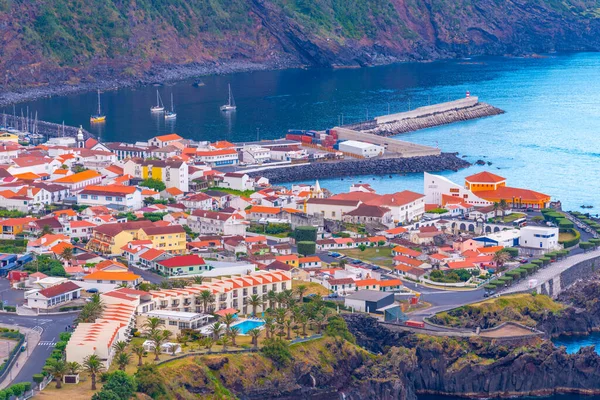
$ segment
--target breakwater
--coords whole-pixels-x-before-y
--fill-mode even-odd
[[[267,178],[273,183],[280,183],[319,179],[366,175],[384,175],[425,172],[433,172],[447,170],[456,170],[468,167],[471,164],[452,153],[441,153],[440,155],[424,156],[420,157],[373,159],[330,162],[317,162],[290,167],[285,167],[253,172],[248,175],[254,176],[263,176]]]
[[[54,137],[76,137],[80,128],[72,126],[58,124],[45,121],[34,120],[8,114],[4,114],[0,113],[0,120],[4,126],[12,127],[21,131],[40,134],[47,138]],[[94,135],[84,129],[82,129],[85,141],[89,138],[94,138]]]
[[[505,112],[500,109],[485,103],[479,102],[477,97],[468,97],[463,99],[429,106],[421,107],[411,111],[377,117],[373,120],[346,127],[364,132],[384,136],[390,136],[448,124],[502,114]]]

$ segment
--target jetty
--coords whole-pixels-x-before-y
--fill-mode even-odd
[[[25,134],[29,133],[42,135],[46,138],[57,137],[71,137],[76,138],[80,128],[72,126],[37,120],[30,117],[17,116],[9,114],[0,113],[0,121],[4,127],[11,127]],[[96,138],[93,134],[83,128],[84,141],[90,138]]]
[[[345,128],[381,136],[390,136],[458,122],[471,120],[505,113],[501,109],[479,101],[478,97],[467,94],[467,97],[458,100],[421,107],[415,109],[410,111],[380,116],[376,117],[372,120],[344,126]]]

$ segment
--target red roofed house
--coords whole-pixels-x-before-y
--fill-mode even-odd
[[[156,265],[157,269],[162,273],[168,276],[180,276],[201,274],[213,268],[207,265],[202,257],[194,254],[191,255],[186,255],[176,256],[157,262]]]
[[[356,289],[356,284],[353,278],[342,278],[338,279],[332,278],[323,281],[323,286],[339,295],[344,296],[353,293]]]
[[[80,297],[81,293],[81,288],[76,284],[70,281],[68,281],[63,283],[40,290],[35,289],[26,292],[25,297],[28,307],[35,309],[50,309],[58,306],[62,306],[71,301]]]
[[[174,133],[173,134],[169,134],[157,136],[152,138],[148,141],[148,145],[161,148],[159,147],[163,147],[173,144],[171,143],[182,141],[183,139],[182,137]]]

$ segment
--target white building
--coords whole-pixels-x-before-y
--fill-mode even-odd
[[[140,179],[152,178],[160,180],[164,183],[167,188],[175,187],[184,192],[189,192],[189,179],[188,166],[185,162],[176,160],[130,159],[123,166],[124,173]]]
[[[212,211],[196,210],[188,217],[188,225],[192,231],[204,235],[240,235],[245,236],[247,223],[239,214],[230,214]]]
[[[199,193],[191,194],[182,199],[181,203],[188,209],[193,210],[213,210],[213,198],[201,192],[197,192]]]
[[[367,158],[370,158],[378,156],[383,155],[385,151],[384,147],[369,143],[351,140],[347,140],[339,144],[339,151],[345,152],[353,154]]]
[[[235,149],[231,148],[224,148],[226,149],[208,150],[197,150],[196,157],[199,161],[203,162],[212,167],[215,167],[227,165],[237,165],[239,162],[238,153]]]
[[[325,217],[323,218],[342,221],[343,215],[357,208],[362,202],[358,200],[347,200],[328,198],[324,199],[312,198],[305,203],[305,212],[310,215],[321,214]]]
[[[526,226],[520,229],[520,235],[519,244],[521,247],[532,248],[547,250],[552,250],[558,248],[559,228],[551,227]]]
[[[149,318],[158,318],[164,323],[160,328],[170,331],[174,336],[180,333],[184,329],[198,329],[207,324],[211,318],[211,315],[189,312],[166,310],[152,310],[138,315],[136,325],[141,328]]]
[[[77,203],[79,204],[93,206],[115,206],[120,209],[125,210],[136,210],[142,207],[143,203],[141,193],[136,187],[132,186],[109,185],[105,186],[89,186],[85,188],[77,194]]]
[[[484,247],[495,246],[514,247],[519,245],[519,240],[521,236],[521,230],[517,229],[513,229],[487,234],[487,235],[474,238],[475,241],[482,243]]]
[[[224,174],[223,181],[220,185],[222,187],[243,191],[248,190],[252,190],[254,187],[254,180],[249,177],[248,174],[242,173],[237,173],[229,172]]]
[[[285,147],[276,147],[271,150],[271,159],[275,161],[288,161],[308,159],[308,153],[306,149]]]
[[[261,164],[270,160],[271,156],[271,149],[255,145],[243,146],[239,153],[241,161],[247,164]]]
[[[49,309],[65,305],[70,302],[80,297],[81,293],[81,288],[73,282],[69,281],[39,290],[36,289],[25,292],[25,297],[29,308],[42,309]]]

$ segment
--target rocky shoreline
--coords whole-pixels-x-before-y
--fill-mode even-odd
[[[314,163],[291,167],[271,169],[252,172],[250,176],[263,176],[267,178],[273,183],[282,183],[318,179],[352,177],[363,175],[385,175],[440,171],[447,170],[452,170],[456,171],[470,166],[469,162],[457,157],[456,153],[443,153],[437,156],[431,156],[404,158],[393,158],[375,159]]]
[[[212,75],[220,75],[243,72],[300,68],[305,66],[294,61],[282,59],[275,62],[260,63],[250,62],[207,63],[203,64],[195,63],[183,65],[170,65],[156,66],[140,78],[114,78],[114,72],[99,70],[94,72],[94,79],[71,84],[62,83],[5,89],[0,91],[0,107],[5,107],[13,104],[57,96],[63,96],[98,90],[104,91],[115,90],[152,84],[169,84],[189,79]]]

